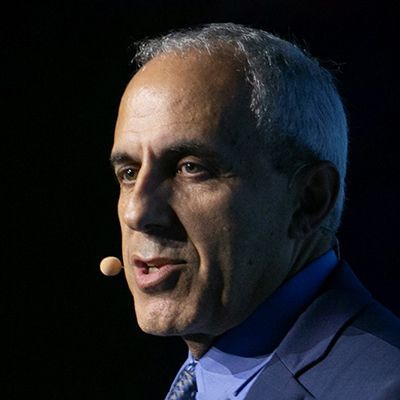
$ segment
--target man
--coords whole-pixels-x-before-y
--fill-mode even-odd
[[[143,331],[156,335],[179,335],[189,347],[189,356],[171,387],[167,399],[400,399],[400,329],[398,320],[370,297],[333,249],[343,206],[347,148],[347,130],[345,114],[330,74],[295,46],[265,32],[232,24],[212,24],[199,29],[177,32],[142,44],[136,58],[140,68],[128,85],[121,101],[111,158],[120,185],[119,212],[126,280],[133,295],[138,323]]]

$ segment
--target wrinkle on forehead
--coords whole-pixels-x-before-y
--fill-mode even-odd
[[[116,130],[116,137],[123,135],[137,135],[136,140],[140,140],[149,134],[157,132],[157,141],[164,140],[166,135],[172,134],[189,135],[194,132],[208,134],[220,132],[232,133],[236,136],[246,134],[251,130],[252,125],[249,107],[249,91],[241,64],[230,56],[212,56],[205,54],[194,53],[182,55],[169,54],[158,56],[147,63],[132,79],[128,85],[121,102]]]
[[[141,93],[135,93],[121,104],[120,115],[117,125],[116,132],[123,133],[132,133],[161,132],[161,131],[177,133],[181,131],[214,130],[219,123],[221,110],[212,104],[205,101],[199,104],[199,103],[186,97],[179,97],[169,92],[164,92],[150,88],[149,91],[141,89]]]
[[[168,54],[157,56],[140,69],[130,82],[125,93],[130,98],[134,96],[141,96],[146,100],[153,96],[153,99],[162,98],[168,101],[172,109],[183,107],[195,102],[212,104],[216,107],[229,103],[238,98],[243,96],[246,87],[243,68],[239,62],[231,57],[225,56],[214,56],[193,52],[183,55]]]

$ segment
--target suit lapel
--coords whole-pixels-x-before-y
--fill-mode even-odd
[[[325,358],[346,326],[371,300],[370,295],[354,275],[346,263],[341,262],[332,275],[323,289],[323,294],[316,299],[298,319],[277,349],[274,356],[257,378],[246,399],[290,400],[313,399],[312,390],[303,386],[301,382],[301,377],[304,372],[318,365],[319,361]]]
[[[313,398],[286,367],[279,357],[275,354],[266,367],[261,372],[246,397],[246,400],[304,400],[313,399]]]

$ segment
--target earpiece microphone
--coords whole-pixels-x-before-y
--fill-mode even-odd
[[[103,274],[107,276],[114,276],[120,273],[120,272],[123,267],[123,266],[120,260],[116,257],[111,256],[103,259],[100,263],[100,269]]]

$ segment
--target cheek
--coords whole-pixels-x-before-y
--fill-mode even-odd
[[[226,241],[230,234],[233,221],[232,218],[232,192],[228,187],[223,190],[206,190],[197,188],[188,192],[180,193],[174,197],[172,206],[179,220],[186,232],[189,241],[191,241],[198,251],[206,251],[210,252],[210,256],[214,256],[219,243]]]
[[[126,209],[127,199],[126,200],[126,195],[121,191],[119,195],[117,206],[117,209],[119,221],[121,226],[123,225],[124,217]]]
[[[132,205],[130,202],[130,195],[129,191],[127,191],[121,190],[118,201],[117,208],[118,217],[121,229],[122,234],[125,235],[129,233],[130,227],[130,216]]]
[[[219,190],[194,190],[189,194],[181,194],[175,198],[174,209],[181,223],[184,227],[189,241],[195,250],[200,263],[199,268],[199,287],[212,286],[214,291],[229,287],[230,276],[235,254],[234,244],[237,240],[236,238],[238,221],[236,219],[237,214],[235,204],[235,197],[230,187],[226,186]]]
[[[124,264],[127,265],[128,261],[128,254],[127,256],[128,248],[128,238],[130,234],[130,230],[126,223],[125,222],[126,200],[124,196],[120,195],[118,202],[117,210],[118,212],[118,217],[120,225],[122,244],[121,242],[122,248],[122,255]]]

